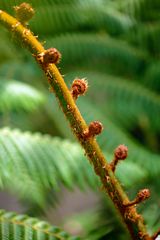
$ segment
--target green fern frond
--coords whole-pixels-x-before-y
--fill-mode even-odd
[[[12,212],[7,212],[3,210],[0,210],[0,239],[3,240],[7,240],[5,239],[12,240],[43,240],[41,239],[46,240],[48,239],[53,240],[78,240],[81,238],[77,237],[73,237],[61,229],[55,226],[51,226],[49,223],[24,215],[17,215],[16,213]]]
[[[68,73],[65,78],[69,80],[70,85],[74,76],[78,76],[81,78],[85,77],[89,80],[89,84],[90,88],[87,94],[98,108],[102,110],[106,114],[112,117],[113,121],[120,122],[127,128],[131,128],[130,127],[137,122],[141,123],[144,118],[146,121],[146,127],[151,127],[155,130],[160,130],[159,120],[160,118],[160,96],[152,91],[146,88],[146,87],[128,79],[124,79],[105,74],[100,73],[96,72],[82,71],[75,71],[77,72]],[[98,88],[101,91],[97,91]]]
[[[68,188],[72,189],[76,185],[83,189],[91,185],[94,190],[96,188],[98,181],[94,175],[89,164],[86,160],[80,147],[67,141],[62,141],[57,138],[52,138],[46,135],[44,136],[40,134],[22,133],[17,130],[12,131],[8,129],[2,129],[0,137],[0,154],[1,162],[0,160],[1,167],[0,174],[2,187],[8,187],[12,190],[14,188],[21,195],[39,203],[40,205],[44,205],[44,198],[46,193],[53,187],[57,190],[59,190],[59,182],[63,183]],[[32,192],[28,195],[28,191]]]
[[[83,66],[87,67],[90,63],[95,68],[98,63],[102,63],[100,64],[105,68],[112,69],[114,65],[114,71],[112,70],[114,74],[117,72],[125,74],[130,74],[130,75],[138,73],[142,71],[146,63],[146,55],[140,51],[138,51],[130,46],[126,43],[122,41],[118,42],[114,39],[107,36],[106,35],[100,36],[96,34],[67,34],[61,36],[46,40],[47,47],[55,47],[60,50],[63,56],[63,66],[66,67],[71,68],[71,66],[75,68],[77,63],[79,67]],[[69,61],[67,60],[69,55]]]
[[[129,31],[128,32],[125,37],[125,38],[135,46],[142,50],[143,48],[146,52],[147,50],[151,55],[156,57],[159,55],[160,49],[159,45],[160,31],[160,22],[158,21],[157,21],[153,23],[142,23],[144,24],[137,23],[134,28]]]
[[[83,23],[84,19],[84,13],[85,13],[84,9],[80,9],[73,5],[73,6],[64,5],[60,6],[59,5],[57,6],[44,6],[37,8],[37,13],[31,25],[31,27],[35,33],[37,33],[42,35],[48,34],[52,35],[57,34],[62,32],[73,31],[77,30]]]
[[[119,35],[123,34],[129,30],[133,25],[134,27],[134,21],[128,16],[124,14],[123,14],[112,7],[109,8],[108,6],[106,7],[102,5],[99,11],[95,8],[96,9],[92,10],[92,14],[88,21],[90,24],[90,26],[96,26],[97,28],[97,30],[102,29],[107,30],[105,31],[111,35]]]
[[[159,94],[160,90],[160,62],[158,61],[156,61],[152,63],[146,71],[143,82],[145,85],[147,87],[153,90]]]
[[[76,186],[82,189],[86,189],[89,187],[95,191],[99,185],[98,177],[94,173],[89,163],[86,159],[82,150],[77,144],[65,140],[61,140],[58,138],[53,138],[47,135],[36,134],[32,134],[28,132],[23,133],[18,130],[12,130],[5,128],[0,131],[0,180],[1,188],[9,188],[10,190],[14,189],[23,199],[28,199],[33,202],[35,202],[42,206],[44,205],[45,197],[46,193],[53,188],[58,192],[61,183],[63,183],[67,188],[72,189]],[[146,177],[146,170],[140,170],[138,166],[127,162],[123,165],[125,172],[125,164],[126,164],[127,171],[124,178],[119,171],[117,173],[120,178],[126,187],[128,187],[138,182],[143,181]],[[134,168],[136,175],[131,174]],[[133,176],[129,180],[129,175]]]
[[[107,2],[102,0],[94,1],[87,0],[83,1],[79,1],[78,6],[80,6],[91,11],[88,12],[88,21],[89,30],[93,28],[93,26],[96,26],[98,31],[101,30],[106,30],[109,34],[114,35],[121,34],[125,32],[129,29],[134,25],[134,21],[126,14],[122,13],[116,6],[116,3],[113,3],[113,1],[107,1]]]
[[[27,84],[13,80],[9,80],[2,77],[0,77],[0,112],[12,111],[14,110],[18,111],[19,110],[32,111],[36,109],[37,109],[37,107],[45,102],[45,96],[39,91]]]
[[[136,162],[140,166],[144,169],[147,170],[148,176],[149,174],[148,179],[154,177],[154,178],[159,175],[160,170],[160,166],[159,155],[154,153],[150,152],[140,145],[136,143],[130,135],[122,128],[117,125],[114,124],[112,120],[109,119],[108,114],[107,116],[100,111],[96,108],[95,104],[92,104],[88,101],[81,99],[82,100],[78,102],[78,104],[82,113],[84,117],[87,121],[88,123],[96,119],[102,122],[104,126],[103,134],[102,134],[98,137],[100,145],[102,146],[102,148],[108,151],[112,151],[116,148],[115,147],[122,143],[128,146],[129,150],[129,156],[128,161]]]
[[[99,107],[95,108],[95,104],[91,104],[89,100],[85,99],[85,100],[81,98],[77,103],[82,113],[82,114],[87,121],[88,123],[94,120],[98,120],[102,122],[104,126],[104,129],[102,134],[98,137],[98,141],[103,149],[106,151],[110,152],[110,153],[114,151],[115,147],[122,143],[127,145],[129,149],[129,156],[128,161],[135,162],[141,167],[145,170],[146,170],[150,177],[149,178],[155,177],[159,175],[160,169],[159,155],[150,152],[142,146],[136,143],[135,142],[131,136],[121,127],[116,125],[111,119],[110,121],[109,115],[105,116],[99,109]],[[55,124],[59,125],[59,121],[64,121],[58,113],[60,108],[54,108],[54,113],[52,116],[55,122]],[[66,133],[65,129],[65,125],[61,124],[61,134]],[[57,119],[60,119],[56,123],[56,119],[54,117],[56,115],[57,115]],[[48,107],[50,110],[47,111],[51,111],[51,104]]]
[[[8,33],[6,33],[2,27],[1,25],[0,27],[0,54],[1,52],[0,57],[0,64],[6,62],[4,61],[13,60],[15,58],[15,54],[17,58],[20,54],[18,52],[16,53],[16,50],[14,45],[10,40],[8,37]]]
[[[101,4],[93,4],[93,2],[89,4],[75,4],[71,6],[66,4],[67,5],[63,5],[51,6],[49,5],[36,8],[37,12],[31,24],[33,31],[41,35],[48,34],[52,35],[69,31],[81,31],[89,29],[93,31],[97,30],[100,28],[106,31],[111,34],[119,34],[124,32],[128,30],[133,24],[129,17],[111,8],[107,8]]]
[[[44,75],[43,77],[42,73],[37,64],[32,61],[27,61],[21,60],[23,61],[17,61],[17,59],[14,59],[14,61],[7,61],[0,66],[0,77],[4,79],[14,79],[30,85],[39,89],[44,88],[44,84],[46,82],[42,80],[44,80]]]
[[[102,122],[104,126],[104,128],[103,133],[99,136],[98,137],[98,141],[103,149],[108,152],[110,153],[114,151],[114,150],[118,145],[123,143],[129,147],[129,156],[128,161],[136,162],[139,166],[144,168],[143,169],[149,174],[149,178],[155,177],[159,174],[160,168],[159,155],[151,153],[143,147],[137,143],[136,144],[134,139],[129,135],[125,129],[115,124],[112,119],[109,118],[109,115],[106,114],[101,112],[100,106],[97,106],[85,98],[85,99],[81,98],[77,102],[78,105],[82,113],[82,114],[87,121],[88,123],[94,120],[98,120]],[[66,121],[60,113],[59,115],[59,109],[54,103],[54,113],[49,115],[51,116],[53,120],[55,125],[58,126],[60,121],[61,125],[61,134],[66,137],[68,137],[68,135],[66,131],[66,126],[65,121]],[[51,100],[48,106],[48,111],[50,112],[52,107],[52,103]],[[150,171],[151,167],[152,165],[152,171]],[[139,153],[137,156],[137,152]],[[145,161],[145,166],[144,164]],[[125,169],[124,165],[123,166]]]
[[[60,5],[69,4],[71,5],[76,3],[76,0],[60,0],[62,1],[56,0],[27,0],[27,3],[31,4],[34,8],[41,7],[39,6],[43,6],[45,7],[46,5],[53,6]],[[13,6],[16,6],[21,4],[23,2],[20,0],[7,0],[7,3],[6,0],[1,0],[1,9],[13,14],[14,13],[13,8]]]
[[[134,17],[138,20],[146,22],[151,22],[159,18],[159,14],[160,4],[159,0],[130,0],[132,1],[124,0],[126,1],[121,1],[121,9],[122,9],[130,15]],[[118,2],[120,0],[116,1]]]

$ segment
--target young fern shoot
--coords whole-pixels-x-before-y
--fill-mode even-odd
[[[29,20],[27,7],[23,7],[27,3],[24,3],[14,9],[17,9],[16,19],[0,9],[0,22],[18,37],[30,51],[37,61],[47,77],[50,86],[53,90],[66,117],[70,124],[72,130],[85,151],[86,154],[94,168],[95,172],[99,177],[103,185],[103,188],[108,194],[117,209],[125,224],[133,240],[153,240],[157,233],[152,237],[148,234],[143,218],[140,214],[137,213],[136,206],[137,203],[148,198],[150,194],[148,189],[139,192],[136,200],[130,201],[127,195],[119,182],[115,176],[116,165],[119,160],[124,160],[127,156],[127,148],[122,145],[115,152],[115,159],[109,164],[105,158],[96,140],[96,135],[101,134],[103,127],[101,123],[97,121],[92,121],[88,127],[77,106],[75,101],[79,96],[84,94],[88,87],[86,80],[82,79],[75,79],[70,90],[66,85],[62,76],[55,64],[59,62],[61,55],[57,49],[53,48],[46,50],[26,26],[26,22]],[[28,19],[24,19],[26,15]]]

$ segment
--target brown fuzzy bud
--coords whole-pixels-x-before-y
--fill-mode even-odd
[[[32,8],[30,4],[23,2],[25,3],[21,3],[19,6],[15,6],[14,9],[16,14],[16,18],[21,22],[23,23],[27,23],[33,16],[35,12],[33,8]]]
[[[110,166],[113,172],[114,172],[119,161],[122,160],[126,159],[126,158],[128,154],[128,148],[124,145],[120,144],[122,145],[120,145],[115,149],[114,154],[114,159],[111,161]]]
[[[71,91],[71,93],[74,99],[78,99],[76,98],[80,95],[84,95],[86,92],[88,88],[88,84],[86,80],[84,78],[82,79],[75,79],[72,84]]]
[[[103,128],[103,125],[98,121],[94,121],[90,123],[88,128],[84,133],[84,135],[86,138],[93,137],[96,135],[98,135],[102,132]]]
[[[149,198],[150,196],[150,190],[148,189],[142,189],[144,190],[140,190],[137,195],[137,202],[139,199],[139,202],[143,201]]]
[[[115,150],[114,154],[115,158],[115,159],[119,160],[123,160],[127,158],[128,154],[128,148],[124,145],[119,145]]]
[[[143,201],[144,201],[150,197],[150,190],[148,189],[143,189],[139,191],[136,198],[134,200],[129,202],[130,203],[124,204],[125,207],[129,207],[139,203]]]
[[[56,64],[59,63],[60,59],[61,59],[61,55],[59,51],[55,48],[50,48],[46,50],[43,54],[43,63],[44,65],[48,65],[48,64],[52,63]]]
[[[102,124],[98,121],[94,121],[90,123],[89,127],[89,131],[91,135],[97,135],[101,133],[103,129],[103,128]]]

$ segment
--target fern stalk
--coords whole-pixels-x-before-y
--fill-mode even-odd
[[[152,240],[153,238],[149,236],[145,227],[143,217],[137,213],[135,206],[126,207],[124,206],[130,203],[129,199],[127,195],[116,178],[114,174],[106,160],[98,144],[94,138],[84,138],[84,133],[88,128],[88,127],[79,110],[76,105],[71,93],[66,85],[62,76],[55,64],[43,65],[40,64],[48,79],[49,84],[54,91],[55,94],[65,115],[69,122],[72,130],[81,144],[85,151],[85,153],[94,167],[95,173],[100,177],[103,187],[110,197],[115,206],[118,210],[129,232],[132,239],[137,240],[143,239],[144,240]],[[15,18],[11,16],[4,11],[0,10],[0,19],[1,23],[17,36],[20,41],[28,48],[38,62],[39,62],[38,54],[43,54],[45,50],[41,43],[37,39],[31,32],[29,29],[28,29]]]

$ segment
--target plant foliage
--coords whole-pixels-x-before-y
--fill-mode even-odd
[[[131,196],[135,195],[137,189],[143,186],[150,187],[152,192],[152,199],[142,208],[151,233],[160,223],[158,211],[154,204],[160,196],[159,191],[160,184],[157,180],[160,173],[160,97],[159,93],[160,87],[160,64],[159,55],[160,21],[159,17],[160,5],[159,0],[113,0],[83,0],[28,0],[36,10],[35,15],[28,25],[32,31],[39,36],[45,47],[56,47],[62,54],[62,59],[59,66],[69,88],[75,77],[86,77],[89,83],[89,90],[86,96],[79,98],[77,103],[86,121],[100,120],[104,126],[104,131],[97,139],[104,151],[109,161],[112,159],[113,151],[118,144],[126,144],[129,148],[129,158],[118,167],[117,175]],[[0,155],[0,187],[16,193],[20,198],[44,209],[48,206],[47,198],[50,191],[55,199],[63,186],[71,190],[77,187],[85,191],[89,188],[96,192],[100,184],[93,172],[90,165],[85,159],[84,153],[75,141],[57,103],[55,98],[51,97],[43,75],[35,64],[33,59],[23,49],[23,45],[14,40],[14,33],[9,34],[0,27]],[[118,224],[106,225],[105,218],[110,216],[108,208],[103,208],[104,216],[98,212],[91,212],[91,218],[87,217],[85,240],[91,231],[93,239],[115,239],[122,240],[126,239],[126,235],[119,236],[115,234],[120,228]],[[17,229],[13,234],[19,234],[23,227],[12,226],[8,223],[1,223],[1,233],[6,233],[5,239],[12,235],[13,229]],[[0,8],[14,14],[13,6],[20,4],[21,0],[0,0]],[[1,212],[1,219],[20,219],[14,215]],[[152,219],[145,209],[153,209],[154,215]],[[47,225],[39,223],[40,229]],[[37,235],[41,239],[48,239],[43,236]],[[108,226],[108,231],[104,231],[104,226]],[[33,239],[26,235],[26,240]],[[102,224],[98,227],[97,221]],[[28,220],[32,224],[32,220]]]
[[[5,212],[4,210],[0,210],[0,236],[2,240],[8,239],[17,240],[25,239],[36,240],[48,240],[46,239],[55,240],[66,240],[64,239],[72,240],[76,240],[81,239],[77,237],[73,237],[69,236],[70,235],[59,228],[58,227],[49,225],[47,222],[38,220],[39,219],[29,217],[26,215],[17,215],[16,213],[10,212]]]

